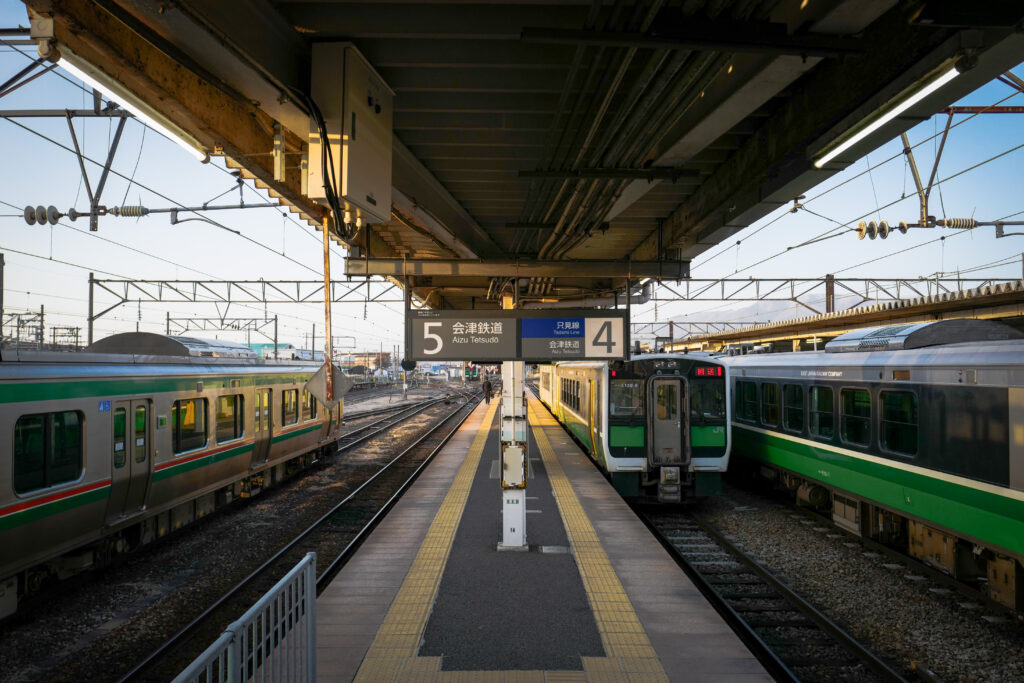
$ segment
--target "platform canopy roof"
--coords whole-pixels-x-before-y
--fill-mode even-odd
[[[1023,4],[1015,0],[964,3],[958,0],[741,0],[434,2],[270,0],[23,0],[37,19],[53,18],[53,40],[110,75],[216,154],[222,154],[312,223],[321,224],[326,208],[303,195],[297,160],[309,131],[309,113],[295,91],[309,91],[311,45],[318,41],[351,41],[395,92],[392,218],[344,239],[352,246],[347,272],[409,278],[415,294],[435,307],[496,307],[499,293],[517,285],[520,299],[542,305],[600,305],[631,282],[651,277],[686,278],[690,259],[794,198],[882,143],[1024,60]],[[818,169],[813,162],[895,99],[955,64],[963,73]],[[272,152],[277,124],[290,160],[283,180],[274,180]]]

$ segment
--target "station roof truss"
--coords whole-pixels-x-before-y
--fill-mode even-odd
[[[718,350],[736,344],[764,344],[789,349],[789,343],[796,350],[821,347],[822,342],[852,331],[871,326],[915,323],[946,319],[972,318],[1001,320],[1024,330],[1024,279],[1005,282],[990,281],[980,286],[950,290],[932,288],[929,294],[900,299],[893,299],[822,314],[728,329],[722,329],[692,334],[670,347],[675,350]]]
[[[24,0],[34,19],[52,20],[52,40],[107,73],[189,135],[322,230],[326,209],[305,194],[299,160],[306,146],[310,117],[296,91],[308,94],[312,43],[347,40],[356,46],[395,93],[391,219],[346,237],[352,263],[362,261],[362,272],[395,276],[396,262],[472,261],[492,268],[400,274],[420,301],[435,307],[493,307],[511,282],[521,300],[583,300],[608,303],[633,280],[687,278],[689,261],[907,129],[1024,60],[1023,6],[1015,2],[801,0],[697,0],[609,1],[363,2],[287,0]],[[818,169],[814,159],[892,99],[956,60],[962,74]],[[580,274],[580,264],[618,263],[616,268]]]
[[[166,321],[166,332],[168,336],[183,336],[193,331],[204,332],[220,332],[225,331],[244,332],[249,335],[256,334],[276,344],[277,340],[277,317],[261,318],[248,318],[226,317],[207,318],[195,317],[173,317],[168,314]]]
[[[908,298],[956,296],[968,291],[1001,284],[1001,280],[989,278],[939,277],[925,278],[837,278],[830,275],[820,278],[744,278],[690,279],[675,285],[662,284],[663,295],[656,296],[656,301],[664,302],[699,301],[743,302],[766,301],[788,301],[803,307],[816,314],[835,312],[837,295],[845,308],[855,308],[872,301],[876,303],[904,300]]]
[[[90,274],[89,285],[88,337],[91,343],[95,321],[126,304],[177,303],[214,305],[218,317],[167,318],[167,335],[171,332],[172,321],[184,333],[193,328],[204,331],[221,330],[251,331],[264,334],[267,327],[276,328],[276,317],[250,318],[227,317],[232,305],[311,304],[324,304],[325,285],[322,280],[269,281],[265,280],[151,280],[99,279]],[[395,282],[378,278],[353,281],[331,281],[330,298],[332,304],[367,304],[404,303],[406,299]]]

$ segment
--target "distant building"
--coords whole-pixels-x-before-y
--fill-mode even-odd
[[[316,351],[298,348],[289,343],[277,343],[277,358],[283,360],[308,360],[323,361],[325,357],[323,351]],[[258,354],[260,358],[267,359],[274,359],[274,343],[251,343],[247,345]]]

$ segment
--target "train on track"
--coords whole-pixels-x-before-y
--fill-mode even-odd
[[[736,464],[754,464],[750,470],[794,494],[802,504],[829,510],[835,523],[856,534],[896,547],[932,566],[985,589],[991,599],[1021,613],[1024,607],[1024,335],[1008,325],[984,320],[947,320],[860,330],[836,337],[820,352],[762,354],[725,358],[733,395],[732,440]]]
[[[633,499],[671,503],[718,493],[729,462],[730,449],[729,424],[730,411],[728,366],[709,354],[641,354],[628,361],[602,362],[567,362],[539,366],[538,392],[540,399],[577,440],[623,496]]]
[[[130,332],[101,340],[81,354],[0,350],[0,438],[5,445],[0,468],[0,619],[15,612],[19,601],[40,591],[50,577],[62,578],[163,537],[238,498],[254,495],[328,453],[339,435],[344,406],[339,402],[330,412],[303,388],[321,365],[292,361],[258,361],[249,350],[217,342]]]

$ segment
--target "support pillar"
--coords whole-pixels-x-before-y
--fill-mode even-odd
[[[526,530],[526,492],[529,464],[527,433],[527,406],[524,391],[525,363],[521,361],[504,361],[502,365],[502,386],[499,409],[502,500],[502,538],[497,550],[514,551],[528,551]],[[515,307],[511,296],[503,296],[502,307],[508,309]]]

